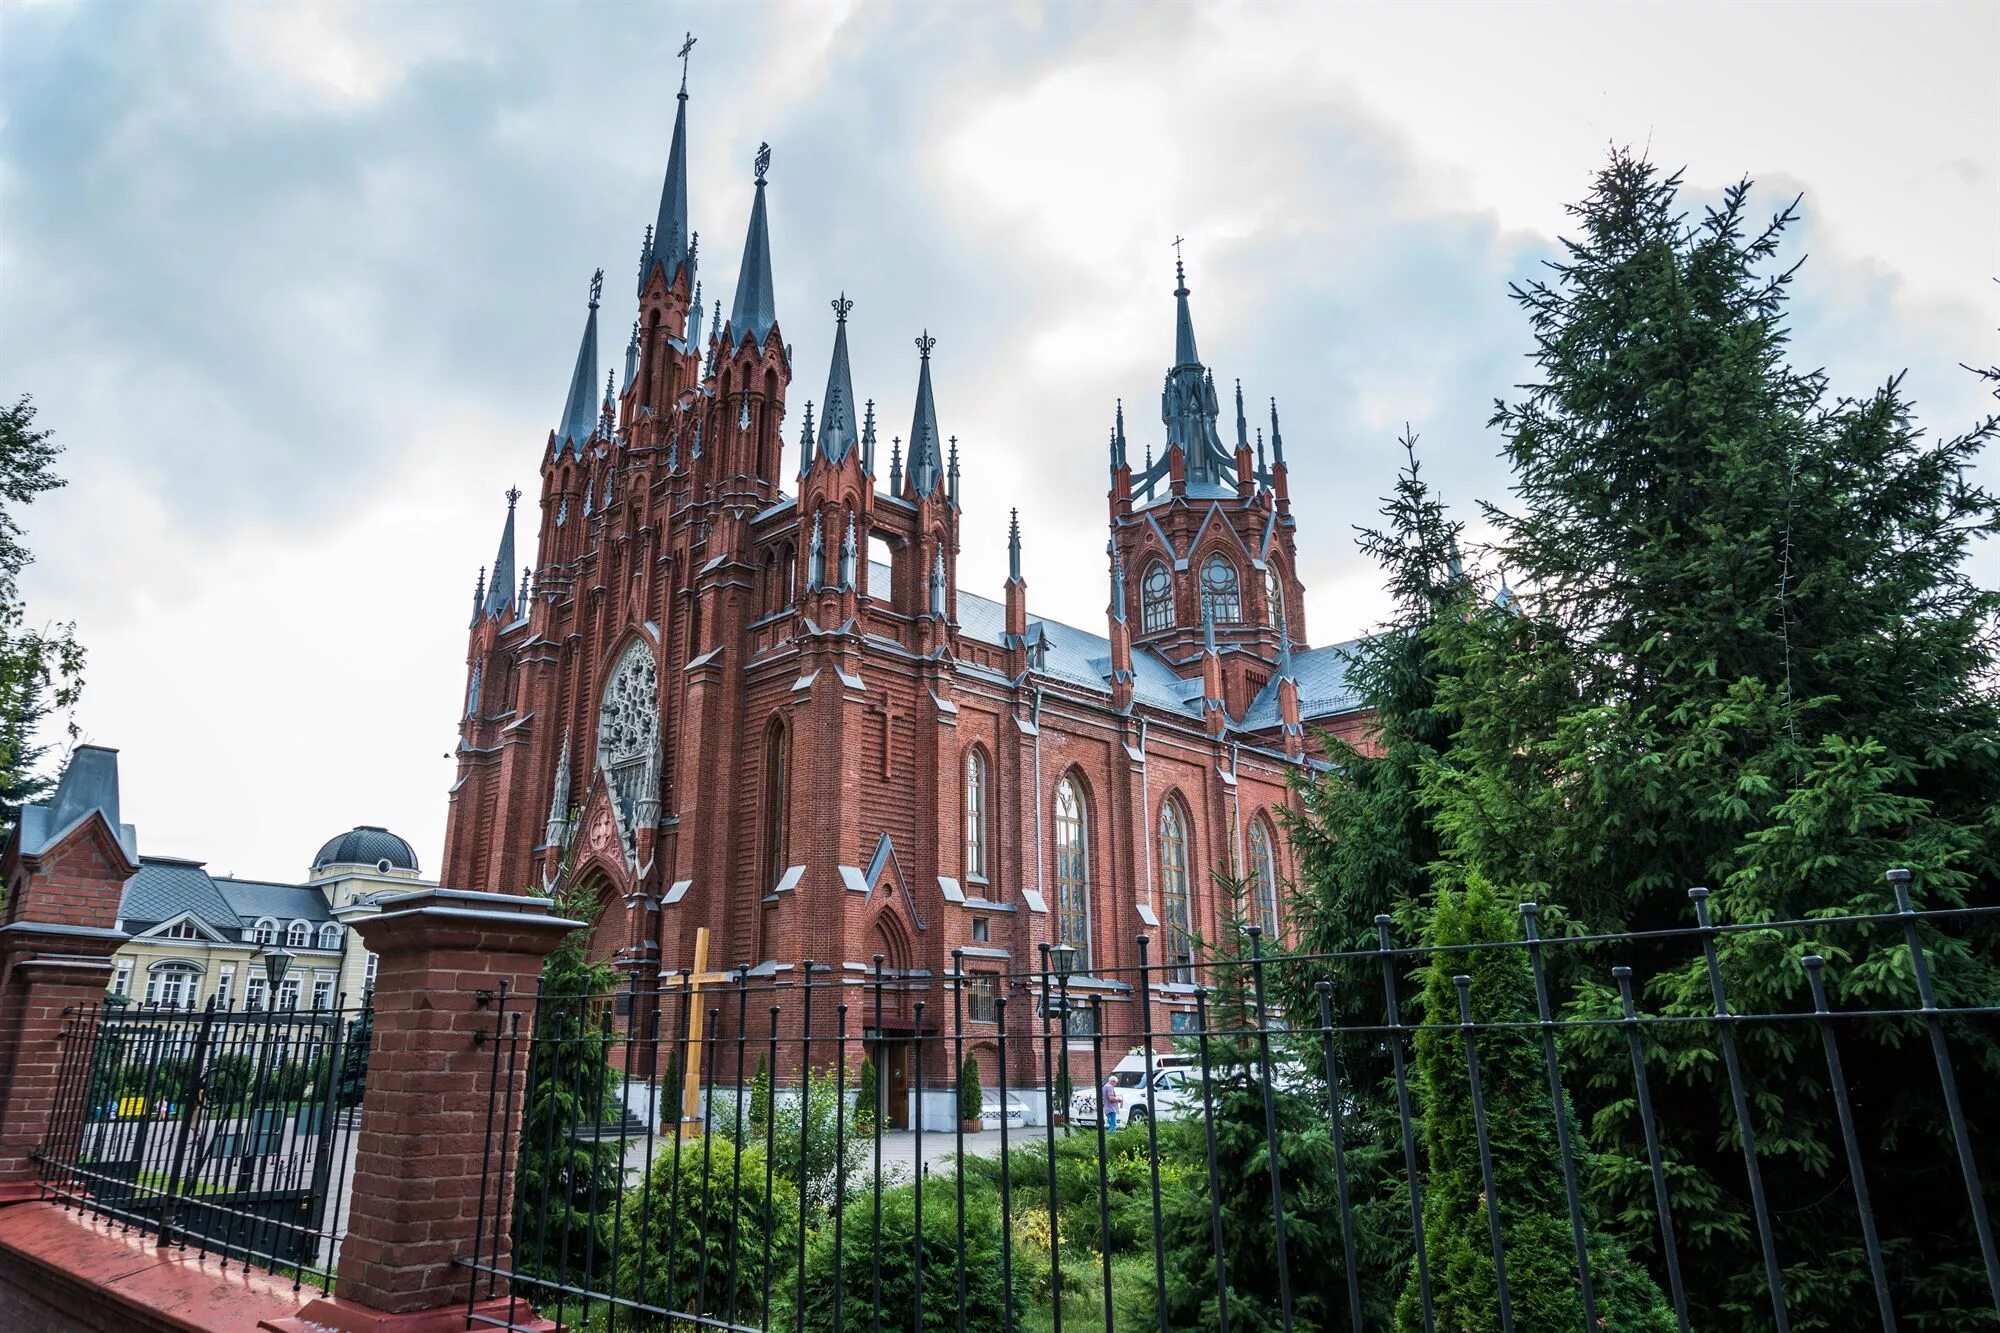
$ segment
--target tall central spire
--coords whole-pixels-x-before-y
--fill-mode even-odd
[[[555,453],[559,456],[566,449],[574,449],[580,457],[585,443],[599,425],[596,397],[598,335],[597,316],[603,286],[603,269],[597,269],[591,281],[589,309],[563,413],[556,431]]]
[[[836,334],[818,436],[819,451],[831,465],[840,463],[859,442],[845,323],[853,305],[843,294],[831,304],[837,319]]]
[[[1183,262],[1176,258],[1177,284],[1176,293],[1177,305],[1175,368],[1200,365],[1192,323],[1188,298],[1190,293],[1185,283]]]
[[[761,346],[777,322],[765,196],[766,178],[770,161],[770,152],[768,143],[760,145],[755,165],[755,195],[729,325],[731,343],[739,345],[748,338]]]
[[[654,230],[652,254],[640,277],[639,289],[642,295],[655,267],[664,269],[667,286],[672,286],[685,266],[691,268],[687,170],[686,123],[688,97],[685,65],[678,97],[668,163]],[[683,58],[693,45],[691,38],[682,51]],[[688,276],[691,290],[693,275],[691,271]]]

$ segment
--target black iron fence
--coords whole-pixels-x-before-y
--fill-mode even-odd
[[[310,1284],[329,1292],[344,1224],[356,1120],[365,1082],[371,1027],[368,1006],[238,1011],[125,1005],[113,1000],[65,1014],[58,1090],[38,1157],[43,1188],[51,1196],[176,1246],[292,1276],[295,1288]]]
[[[1024,972],[993,950],[961,950],[946,976],[809,962],[574,993],[494,996],[491,1057],[498,1087],[527,1074],[526,1108],[497,1100],[489,1117],[478,1256],[467,1265],[469,1323],[524,1328],[536,1314],[572,1329],[880,1330],[1291,1329],[1959,1329],[2000,1326],[2000,1284],[1985,1193],[1999,1137],[1977,1131],[2000,1107],[1992,909],[1911,911],[1906,879],[1892,879],[1895,911],[1817,920],[1716,923],[1696,890],[1690,926],[1611,935],[1572,934],[1532,905],[1498,910],[1507,938],[1482,929],[1479,903],[1462,904],[1432,945],[1398,946],[1384,917],[1372,948],[1310,956],[1269,955],[1254,929],[1206,953],[1194,972],[1149,961],[1122,972],[1066,970],[1046,951]],[[504,1320],[473,1309],[502,1292],[515,1298]]]

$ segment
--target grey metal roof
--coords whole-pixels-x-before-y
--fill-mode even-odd
[[[49,802],[23,807],[18,820],[22,855],[37,855],[58,842],[93,814],[101,814],[130,861],[139,861],[135,828],[120,821],[120,799],[116,749],[95,745],[78,745]]]
[[[142,858],[140,871],[125,884],[118,914],[129,930],[143,929],[189,913],[230,940],[240,938],[244,924],[199,862],[170,858]]]
[[[214,876],[213,883],[230,907],[245,924],[252,924],[261,917],[269,917],[285,922],[301,919],[316,923],[333,920],[326,897],[316,888],[308,886],[279,884]]]
[[[1353,711],[1361,706],[1361,700],[1348,675],[1352,652],[1362,640],[1356,639],[1314,649],[1294,649],[1291,654],[1293,673],[1298,685],[1301,719],[1307,721]],[[1251,704],[1240,725],[1248,730],[1262,730],[1280,725],[1278,691],[1279,677],[1274,676]]]
[[[1108,696],[1110,692],[1110,641],[1104,637],[1061,622],[1031,617],[1027,637],[1042,646],[1042,673]],[[1315,649],[1293,649],[1291,657],[1299,688],[1303,721],[1352,711],[1361,705],[1346,677],[1349,655],[1360,639]],[[1134,699],[1160,709],[1199,718],[1203,683],[1200,677],[1183,678],[1161,657],[1146,647],[1133,648]],[[1003,603],[961,589],[956,604],[961,635],[979,642],[1003,647],[1006,611]],[[1277,677],[1272,677],[1237,725],[1239,730],[1262,731],[1280,726],[1277,702]],[[892,570],[880,562],[870,562],[870,587],[888,587]]]
[[[317,870],[328,865],[351,864],[375,866],[386,859],[392,868],[415,871],[420,868],[414,849],[406,840],[379,826],[358,826],[328,840],[314,857],[312,868]]]

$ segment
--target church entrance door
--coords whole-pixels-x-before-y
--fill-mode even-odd
[[[914,1043],[906,1041],[884,1041],[879,1043],[887,1103],[886,1112],[886,1124],[890,1129],[904,1130],[910,1128],[909,1095],[911,1075],[910,1064]]]

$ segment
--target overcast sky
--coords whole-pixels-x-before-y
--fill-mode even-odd
[[[1529,333],[1505,286],[1555,254],[1565,212],[1614,142],[1685,170],[1695,202],[1749,174],[1762,213],[1803,190],[1796,353],[1857,395],[1901,369],[1930,430],[1961,430],[1987,402],[1959,362],[2000,360],[2000,6],[1174,7],[812,5],[807,7],[94,5],[0,1],[0,398],[31,391],[62,444],[69,486],[31,509],[30,617],[75,620],[90,653],[82,732],[122,751],[124,810],[148,852],[205,858],[213,871],[293,878],[325,837],[359,822],[395,828],[437,869],[474,570],[491,560],[510,483],[528,490],[565,391],[592,268],[607,269],[604,364],[622,352],[642,229],[656,210],[685,30],[693,29],[690,196],[709,299],[729,300],[749,205],[751,156],[768,139],[778,315],[795,352],[794,412],[824,384],[834,295],[849,294],[856,386],[901,433],[915,388],[915,334],[930,329],[942,428],[961,439],[966,499],[961,586],[998,592],[1008,507],[1021,506],[1030,601],[1038,613],[1101,629],[1106,435],[1116,397],[1126,398],[1134,458],[1159,437],[1157,384],[1172,351],[1172,238],[1183,235],[1198,339],[1220,385],[1281,402],[1313,643],[1364,632],[1383,606],[1352,536],[1392,480],[1403,422],[1420,432],[1432,476],[1462,513],[1506,494],[1489,407],[1522,374]]]

